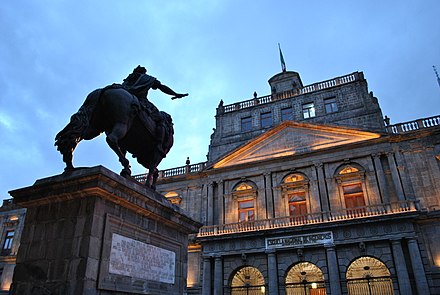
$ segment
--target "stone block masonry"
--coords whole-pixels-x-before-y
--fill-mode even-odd
[[[101,166],[79,169],[72,172],[39,180],[32,186],[10,192],[17,204],[28,209],[11,289],[11,294],[23,295],[38,294],[70,295],[85,294],[89,295],[120,294],[184,294],[186,290],[186,278],[188,234],[197,232],[201,225],[188,217],[177,207],[173,205],[161,195],[148,189],[135,181],[125,179]]]

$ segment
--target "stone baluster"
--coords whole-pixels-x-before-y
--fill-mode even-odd
[[[211,257],[207,256],[204,256],[203,259],[203,269],[202,288],[202,295],[211,295],[211,280],[212,282],[211,273]]]
[[[394,262],[396,270],[399,288],[400,290],[400,294],[405,295],[412,295],[411,286],[410,282],[407,268],[400,238],[395,240],[391,240],[391,242],[393,253]]]
[[[411,237],[408,241],[408,248],[412,267],[415,278],[416,287],[419,294],[430,294],[428,283],[427,281],[423,263],[420,253],[420,250],[416,239]]]

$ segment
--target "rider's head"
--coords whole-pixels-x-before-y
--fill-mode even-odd
[[[139,64],[133,71],[133,73],[144,74],[146,74],[147,71],[145,67],[141,67]]]

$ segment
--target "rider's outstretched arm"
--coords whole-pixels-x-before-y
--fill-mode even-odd
[[[175,99],[184,97],[188,95],[189,94],[181,94],[177,93],[167,86],[162,84],[159,82],[157,86],[157,89],[161,90],[162,92],[166,94],[174,96],[170,99]]]

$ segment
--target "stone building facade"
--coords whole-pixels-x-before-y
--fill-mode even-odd
[[[271,94],[228,105],[219,104],[216,115],[216,128],[211,137],[207,162],[169,169],[160,172],[158,191],[187,211],[190,217],[205,224],[193,238],[188,255],[189,263],[187,283],[189,294],[269,294],[273,295],[296,294],[440,294],[440,145],[440,116],[393,125],[385,124],[378,101],[368,89],[367,82],[362,72],[355,72],[344,76],[304,86],[297,72],[282,72],[269,79]]]
[[[16,263],[17,252],[20,244],[20,239],[23,227],[26,210],[15,205],[13,203],[11,199],[5,200],[0,208],[0,226],[1,232],[0,243],[1,247],[0,254],[0,294],[8,294],[9,289],[11,284],[14,270]]]

